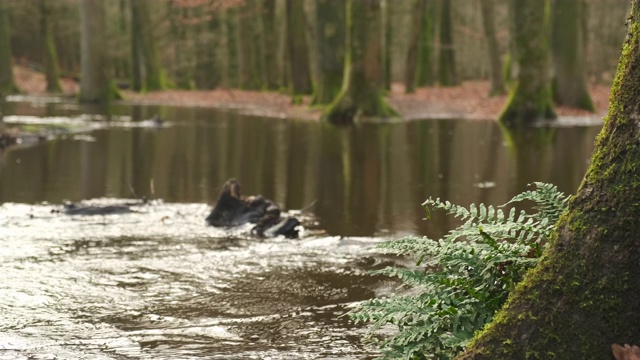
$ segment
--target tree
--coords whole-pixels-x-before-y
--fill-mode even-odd
[[[418,45],[418,54],[417,65],[416,84],[418,87],[425,86],[431,86],[435,84],[434,69],[434,53],[435,33],[436,16],[437,5],[435,1],[428,1],[426,7]]]
[[[502,75],[502,66],[500,58],[500,54],[494,26],[494,0],[482,0],[480,1],[482,16],[483,28],[486,41],[489,58],[491,84],[490,95],[497,95],[505,93],[505,87]]]
[[[150,91],[159,90],[168,88],[168,82],[161,64],[154,35],[154,25],[151,19],[149,0],[131,0],[132,42],[132,61],[134,69],[134,90]]]
[[[81,12],[81,76],[79,101],[87,103],[108,102],[112,94],[110,90],[109,81],[105,72],[106,66],[106,50],[104,46],[105,40],[105,21],[104,2],[100,0],[83,0],[80,2]]]
[[[416,75],[418,63],[418,54],[421,35],[426,15],[426,10],[427,0],[416,0],[413,6],[414,9],[412,18],[411,31],[411,36],[409,42],[409,48],[407,53],[407,57],[405,69],[405,88],[407,93],[411,93],[415,92],[416,82]]]
[[[373,116],[384,117],[393,116],[397,113],[388,105],[382,94],[384,87],[382,64],[381,31],[380,0],[346,0],[346,8],[347,40],[346,45],[347,49],[343,74],[343,84],[340,92],[326,111],[324,118],[330,122],[343,124],[349,123],[362,116]]]
[[[640,185],[638,181],[640,152],[640,133],[637,110],[640,106],[640,0],[632,0],[627,34],[610,97],[609,111],[598,139],[591,163],[575,197],[571,200],[567,211],[558,222],[557,229],[539,263],[513,292],[505,307],[470,345],[460,359],[610,359],[612,343],[639,343],[640,301],[640,254],[637,249],[640,245],[640,222]]]
[[[346,28],[345,11],[345,7],[343,3],[332,0],[317,0],[318,38],[316,42],[318,47],[319,69],[320,76],[317,87],[314,90],[312,104],[323,105],[329,104],[335,99],[341,88],[345,54]]]
[[[49,92],[62,92],[59,79],[60,75],[56,46],[54,40],[51,21],[51,7],[50,0],[40,0],[41,31],[44,44],[45,60],[45,72],[47,84],[46,90]]]
[[[548,73],[549,63],[549,53],[547,43],[545,26],[546,22],[546,8],[549,4],[547,0],[542,4],[537,0],[513,0],[513,38],[518,72],[515,84],[511,87],[508,101],[499,118],[500,121],[506,124],[523,125],[539,119],[551,119],[556,117],[552,100]]]
[[[294,95],[305,94],[309,94],[313,91],[312,86],[308,55],[308,49],[305,25],[306,27],[304,8],[303,2],[298,0],[286,0],[287,35],[289,48],[289,61],[291,76],[291,90]]]
[[[585,8],[584,0],[553,0],[551,13],[552,21],[552,35],[551,39],[553,63],[554,67],[553,96],[557,103],[580,108],[591,111],[595,110],[593,103],[589,94],[586,82],[585,49],[585,29],[583,23]]]
[[[3,96],[10,94],[17,93],[18,89],[14,81],[11,56],[12,56],[11,44],[10,35],[11,37],[8,10],[8,6],[6,2],[0,1],[0,95]]]
[[[277,42],[276,19],[276,0],[264,0],[262,7],[262,18],[264,41],[264,56],[265,68],[267,69],[266,78],[266,88],[273,90],[279,88],[278,70],[277,72]]]
[[[447,0],[441,1],[440,26],[440,44],[438,77],[440,86],[453,86],[458,85],[459,81],[456,69],[455,56],[455,52],[453,42],[453,34],[451,8],[451,1]]]

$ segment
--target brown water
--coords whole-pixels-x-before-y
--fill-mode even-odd
[[[101,109],[80,108],[70,103],[12,103],[13,114],[4,121],[86,125],[96,129],[88,133],[69,135],[41,144],[15,149],[2,155],[0,171],[0,359],[178,359],[201,358],[226,359],[363,359],[376,353],[359,341],[366,328],[354,325],[342,315],[361,300],[390,293],[395,285],[386,279],[367,275],[367,271],[396,261],[370,249],[381,240],[411,234],[436,236],[447,229],[449,220],[440,215],[426,223],[420,203],[430,195],[462,204],[473,202],[501,205],[533,181],[553,182],[566,192],[574,192],[586,169],[599,125],[539,128],[509,136],[492,122],[434,120],[387,124],[365,124],[345,129],[314,122],[257,118],[200,108],[114,107],[106,118],[95,116]],[[246,236],[248,229],[226,232],[204,226],[204,220],[223,183],[232,176],[242,181],[244,194],[262,194],[293,211],[315,203],[302,217],[308,229],[301,240],[278,239],[260,240]],[[133,214],[85,217],[70,217],[54,212],[63,200],[93,199],[95,203],[111,204],[142,196],[158,200],[136,208]],[[161,113],[168,122],[161,129],[141,120]]]

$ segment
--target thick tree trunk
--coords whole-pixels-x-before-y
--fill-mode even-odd
[[[585,49],[585,34],[583,34],[584,26],[583,22],[585,7],[583,0],[554,0],[552,8],[552,36],[551,40],[554,70],[554,81],[553,92],[554,98],[557,103],[592,111],[596,110],[589,94],[586,82]]]
[[[505,108],[498,120],[508,125],[525,125],[539,119],[551,119],[556,117],[553,106],[550,87],[549,73],[549,55],[546,32],[546,12],[547,0],[543,4],[538,0],[512,0],[517,2],[513,8],[514,33],[515,49],[517,58],[518,72],[516,81],[510,90],[510,96]]]
[[[506,93],[502,74],[502,66],[500,58],[500,54],[494,26],[494,0],[481,0],[481,5],[483,28],[489,57],[490,73],[491,84],[490,95],[498,95]]]
[[[154,34],[154,29],[150,14],[150,5],[149,0],[131,0],[132,14],[132,29],[135,33],[132,36],[136,47],[133,52],[135,60],[139,61],[138,65],[138,69],[142,69],[141,74],[142,83],[141,90],[146,91],[162,90],[168,88],[168,81],[161,65]],[[136,69],[136,64],[133,68]]]
[[[414,93],[417,81],[416,76],[418,63],[420,39],[425,20],[427,0],[416,0],[414,6],[414,10],[412,18],[412,26],[407,55],[405,70],[405,91],[408,93]]]
[[[616,343],[640,343],[640,265],[640,221],[640,182],[640,125],[638,110],[640,106],[640,0],[633,0],[629,20],[628,35],[622,49],[622,55],[611,92],[609,112],[597,141],[591,164],[576,195],[557,225],[557,229],[537,267],[527,274],[524,280],[511,295],[506,306],[470,345],[461,359],[611,359],[611,344]]]
[[[319,48],[318,51],[320,76],[317,87],[315,89],[312,104],[321,105],[329,104],[333,101],[340,91],[342,83],[346,45],[346,32],[345,7],[343,3],[332,0],[317,0],[317,13],[319,38],[316,42]]]
[[[12,56],[11,44],[10,37],[11,37],[9,19],[7,8],[7,3],[0,1],[0,96],[4,96],[18,92],[17,86],[15,84],[12,68],[13,65],[11,56]]]
[[[81,76],[79,101],[87,103],[108,102],[110,99],[109,82],[105,71],[106,67],[105,28],[105,19],[104,2],[101,0],[82,0],[80,4],[81,8]]]
[[[381,30],[380,0],[348,0],[346,4],[347,10],[347,50],[344,68],[343,83],[341,90],[337,97],[327,110],[325,117],[330,122],[343,124],[350,123],[363,116],[374,117],[388,117],[396,114],[394,110],[388,105],[382,95],[384,89],[382,65]]]
[[[308,49],[305,26],[306,25],[303,2],[298,0],[286,0],[287,35],[291,77],[291,90],[294,95],[305,94],[310,94],[312,91],[312,86],[310,70]]]
[[[45,74],[47,85],[45,91],[55,93],[62,92],[59,79],[60,75],[57,52],[50,20],[51,14],[50,0],[40,0],[41,22],[41,32],[44,44],[45,60]]]
[[[439,67],[438,71],[439,77],[439,84],[442,86],[454,86],[459,84],[459,81],[456,68],[455,53],[453,42],[453,34],[451,8],[451,0],[443,0],[441,3],[440,34],[440,38]]]

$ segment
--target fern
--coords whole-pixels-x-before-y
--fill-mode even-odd
[[[363,303],[355,310],[349,313],[350,318],[357,322],[370,322],[372,326],[365,340],[375,344],[380,348],[383,359],[449,359],[462,350],[470,340],[475,332],[491,321],[495,313],[505,302],[509,293],[522,278],[525,272],[535,265],[554,229],[555,224],[566,207],[569,197],[559,192],[555,185],[536,182],[533,190],[521,193],[502,206],[471,205],[467,208],[437,199],[430,198],[422,204],[429,218],[431,211],[442,210],[464,222],[459,227],[450,231],[440,239],[410,237],[382,243],[378,247],[383,251],[401,255],[409,255],[416,259],[416,269],[388,267],[375,273],[399,278],[405,287],[417,290],[417,294],[369,300]],[[533,214],[506,207],[525,200],[535,202]],[[390,324],[398,329],[394,335],[383,338],[379,338],[377,330]]]

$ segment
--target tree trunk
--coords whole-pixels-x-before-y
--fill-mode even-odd
[[[45,60],[45,73],[47,85],[46,90],[47,92],[56,93],[62,92],[59,79],[60,75],[57,52],[50,20],[51,16],[51,10],[49,0],[40,0],[41,22],[41,32],[44,44]]]
[[[12,63],[11,37],[8,11],[6,2],[0,1],[0,96],[4,96],[18,92],[18,88],[15,84],[12,68],[13,64]]]
[[[418,60],[416,85],[419,87],[424,86],[431,86],[435,84],[434,69],[434,57],[435,27],[437,15],[436,14],[437,7],[435,1],[429,0],[425,9],[425,13],[418,46]]]
[[[589,94],[586,82],[585,49],[585,39],[583,22],[585,7],[583,0],[554,0],[552,8],[552,36],[551,40],[554,70],[554,76],[553,91],[554,99],[557,103],[592,111],[596,110]]]
[[[141,68],[141,91],[147,91],[162,90],[168,88],[168,82],[161,66],[154,35],[154,25],[151,20],[150,11],[149,0],[131,0],[132,16],[132,36],[135,47],[133,51],[134,61],[138,60],[138,65],[134,65],[134,72],[137,66],[139,72]]]
[[[442,86],[454,86],[459,84],[459,80],[457,75],[455,57],[455,52],[453,42],[453,34],[451,10],[451,0],[442,0],[441,5],[440,36],[439,68],[438,70],[439,78],[439,84]]]
[[[264,59],[266,71],[266,85],[267,89],[274,90],[280,86],[277,68],[277,45],[276,12],[276,0],[264,0],[262,15],[262,21],[264,32]]]
[[[224,55],[223,60],[224,70],[223,81],[226,87],[234,88],[239,86],[238,61],[237,36],[237,16],[238,8],[229,8],[222,11],[221,14],[223,26],[223,31],[221,35],[224,36]]]
[[[382,95],[384,88],[382,65],[381,32],[380,0],[347,0],[346,4],[347,42],[347,50],[344,67],[343,80],[343,85],[337,97],[329,107],[324,118],[331,122],[342,124],[350,123],[363,116],[387,117],[396,115],[394,110],[388,105]]]
[[[304,6],[303,2],[298,0],[286,0],[287,35],[288,41],[289,61],[291,76],[292,93],[295,95],[304,94],[310,94],[312,91],[312,87],[307,45],[306,36]]]
[[[383,29],[382,40],[382,47],[383,49],[382,60],[384,90],[391,91],[392,75],[392,46],[391,41],[393,28],[391,18],[392,20],[392,12],[393,6],[391,6],[391,0],[381,0],[381,8],[382,16],[381,25]]]
[[[346,30],[345,7],[343,3],[333,0],[317,0],[317,14],[319,38],[316,42],[318,46],[318,51],[320,75],[318,85],[315,89],[312,104],[323,105],[330,104],[336,97],[340,91],[342,84],[342,79],[344,66],[346,38]]]
[[[546,27],[546,9],[548,2],[542,3],[538,0],[511,0],[517,2],[513,8],[514,32],[518,71],[516,82],[510,90],[510,96],[505,108],[499,118],[500,121],[508,125],[525,125],[539,119],[551,119],[556,117],[552,101],[548,71],[549,63],[549,53],[547,44]]]
[[[79,101],[85,103],[107,102],[110,100],[109,81],[105,72],[106,66],[106,49],[104,45],[106,38],[104,2],[101,0],[82,0],[80,4],[81,8],[81,76]]]
[[[425,26],[424,22],[426,13],[427,0],[417,0],[413,6],[414,10],[412,18],[412,28],[410,36],[405,69],[405,90],[407,93],[411,93],[415,92],[418,55],[420,39],[423,27]]]
[[[483,28],[489,57],[490,73],[491,85],[490,94],[491,96],[505,94],[505,88],[502,73],[502,66],[500,58],[500,54],[494,26],[494,0],[481,0],[481,5]]]
[[[638,182],[640,154],[640,128],[637,110],[640,106],[640,0],[632,0],[627,39],[622,48],[622,55],[611,92],[609,112],[602,130],[598,137],[591,164],[576,195],[557,225],[557,229],[537,267],[528,273],[523,281],[511,295],[505,307],[470,345],[461,359],[611,359],[611,345],[615,343],[640,343],[640,296],[640,253],[638,249],[640,245],[640,186]]]
[[[254,33],[255,19],[253,9],[254,1],[246,1],[245,5],[236,9],[237,23],[237,53],[238,69],[239,87],[242,89],[259,89],[261,85],[256,59],[257,55],[254,39]]]

